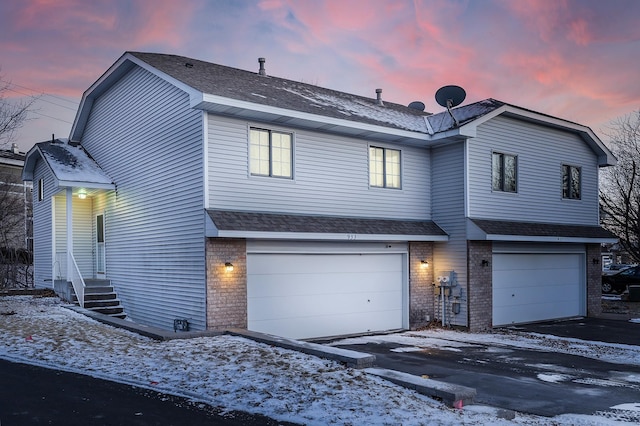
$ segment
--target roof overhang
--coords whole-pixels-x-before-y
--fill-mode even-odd
[[[95,190],[115,190],[115,184],[105,181],[99,182],[82,179],[73,180],[67,179],[61,179],[47,159],[38,143],[29,150],[29,151],[26,155],[24,165],[22,172],[22,179],[25,181],[34,181],[34,173],[37,161],[42,160],[46,166],[50,174],[52,175],[55,187],[62,188],[81,188]]]
[[[599,226],[555,224],[488,220],[478,219],[467,219],[467,240],[501,241],[510,242],[541,242],[574,243],[614,243],[619,240],[615,235]]]
[[[206,210],[206,237],[214,237],[283,240],[345,241],[349,242],[366,241],[386,241],[390,242],[405,241],[447,241],[449,236],[432,221],[396,220],[369,218],[357,218],[266,213],[217,210]]]
[[[107,90],[137,65],[189,94],[191,107],[216,114],[248,120],[285,125],[322,132],[395,143],[426,146],[430,144],[432,136],[426,133],[382,126],[350,120],[336,118],[283,108],[276,107],[205,93],[190,86],[150,65],[130,53],[125,53],[90,87],[84,92],[68,139],[75,142],[81,141],[94,100]],[[442,140],[444,135],[439,135],[438,141]]]
[[[198,92],[191,99],[191,106],[215,114],[264,122],[274,123],[328,133],[333,133],[353,137],[379,140],[396,143],[425,145],[432,137],[425,133],[381,126],[360,122],[330,117],[266,105],[209,94]]]

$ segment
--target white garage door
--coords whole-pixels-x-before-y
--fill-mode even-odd
[[[249,254],[247,259],[248,293],[248,329],[291,338],[312,338],[403,328],[403,254],[344,254],[338,255],[316,254]]]
[[[512,253],[508,254],[493,254],[493,325],[502,325],[546,320],[584,315],[585,306],[586,282],[583,270],[583,254],[572,254]]]

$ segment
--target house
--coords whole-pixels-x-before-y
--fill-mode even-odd
[[[21,177],[25,156],[19,149],[15,142],[10,149],[0,150],[0,283],[0,289],[23,287],[28,287],[33,284],[32,275],[32,258],[31,254],[32,244],[32,228],[31,187]]]
[[[242,328],[295,338],[308,338],[420,327],[433,321],[483,331],[493,326],[583,315],[600,315],[600,245],[616,238],[598,225],[598,168],[615,164],[614,156],[588,127],[491,99],[429,115],[417,101],[409,107],[385,101],[380,90],[371,99],[268,75],[262,58],[255,73],[174,55],[127,52],[84,93],[68,141],[39,142],[27,155],[23,178],[34,183],[35,249],[35,280],[38,287],[51,287],[57,279],[82,282],[78,277],[107,279],[114,286],[128,316],[135,321],[168,329],[187,322],[192,330]]]
[[[2,220],[2,228],[0,234],[0,247],[14,249],[25,249],[30,250],[32,246],[31,219],[31,187],[22,180],[21,176],[25,158],[25,153],[20,151],[18,147],[14,142],[9,150],[0,150],[0,216]]]

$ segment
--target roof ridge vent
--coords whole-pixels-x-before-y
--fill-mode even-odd
[[[259,59],[258,57],[259,67],[259,75],[266,76],[265,64],[266,60],[264,57],[260,57]]]
[[[382,98],[382,90],[381,88],[377,88],[375,91],[376,93],[376,104],[380,106],[384,106],[384,104]]]

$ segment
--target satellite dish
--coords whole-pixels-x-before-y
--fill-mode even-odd
[[[459,126],[458,122],[451,111],[451,107],[452,108],[459,105],[463,102],[466,97],[466,93],[463,88],[455,85],[450,85],[439,88],[435,95],[435,98],[438,104],[446,108],[454,123],[455,127]]]
[[[438,104],[448,109],[459,105],[463,102],[466,97],[466,92],[462,87],[454,85],[449,85],[439,88],[435,94],[435,98]]]

